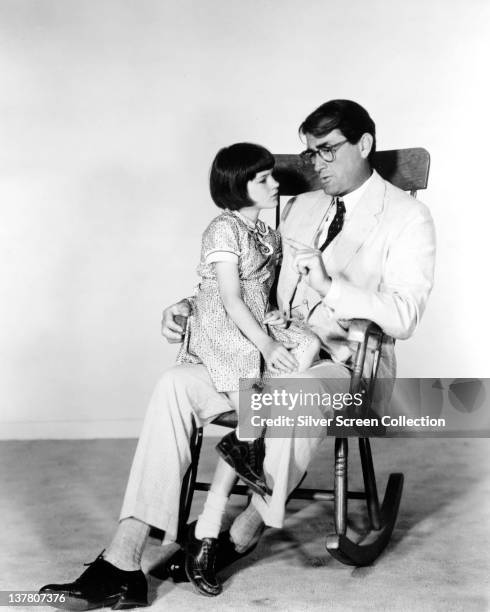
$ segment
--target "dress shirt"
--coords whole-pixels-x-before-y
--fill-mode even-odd
[[[360,200],[372,179],[373,175],[372,175],[359,187],[355,190],[338,198],[344,202],[345,208],[344,225],[346,224],[354,209]],[[317,233],[317,245],[322,245],[325,241],[327,237],[329,227],[332,222],[336,212],[334,205],[333,207],[334,198],[332,198],[331,203],[328,209],[322,226]],[[334,241],[333,240],[327,248],[328,249]]]

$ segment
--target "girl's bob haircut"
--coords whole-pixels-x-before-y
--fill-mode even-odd
[[[211,196],[216,205],[222,209],[237,210],[254,204],[249,198],[247,190],[247,183],[255,177],[257,173],[272,169],[275,163],[273,155],[264,147],[250,143],[237,143],[228,147],[222,148],[217,154],[212,164],[210,174],[210,190]]]

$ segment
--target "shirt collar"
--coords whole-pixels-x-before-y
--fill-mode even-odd
[[[257,231],[263,234],[268,233],[268,229],[266,224],[260,219],[257,219],[255,223],[250,219],[241,213],[237,210],[229,210],[230,213],[240,219],[247,227],[249,229],[253,231]]]
[[[348,218],[364,194],[369,185],[373,181],[374,172],[372,172],[370,177],[359,187],[353,191],[341,197],[344,203],[346,211],[345,218]]]

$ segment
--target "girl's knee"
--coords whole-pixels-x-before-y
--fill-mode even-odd
[[[302,372],[310,368],[318,356],[320,351],[321,345],[320,339],[316,336],[312,336],[307,344],[303,347],[298,347],[296,357],[299,364],[298,371]]]

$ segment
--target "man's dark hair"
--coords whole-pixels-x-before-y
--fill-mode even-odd
[[[218,207],[225,209],[235,210],[254,205],[249,198],[247,190],[247,183],[255,177],[257,173],[274,167],[275,161],[273,155],[264,147],[250,143],[238,143],[221,149],[217,154],[211,167],[210,176],[210,191],[213,200]]]
[[[302,135],[310,134],[317,138],[325,136],[333,130],[336,129],[340,130],[345,137],[350,143],[354,144],[358,142],[364,133],[368,133],[372,135],[373,139],[373,145],[368,160],[372,163],[376,147],[375,124],[368,113],[362,106],[355,102],[348,100],[338,99],[326,102],[319,107],[308,116],[299,127],[299,133]]]

